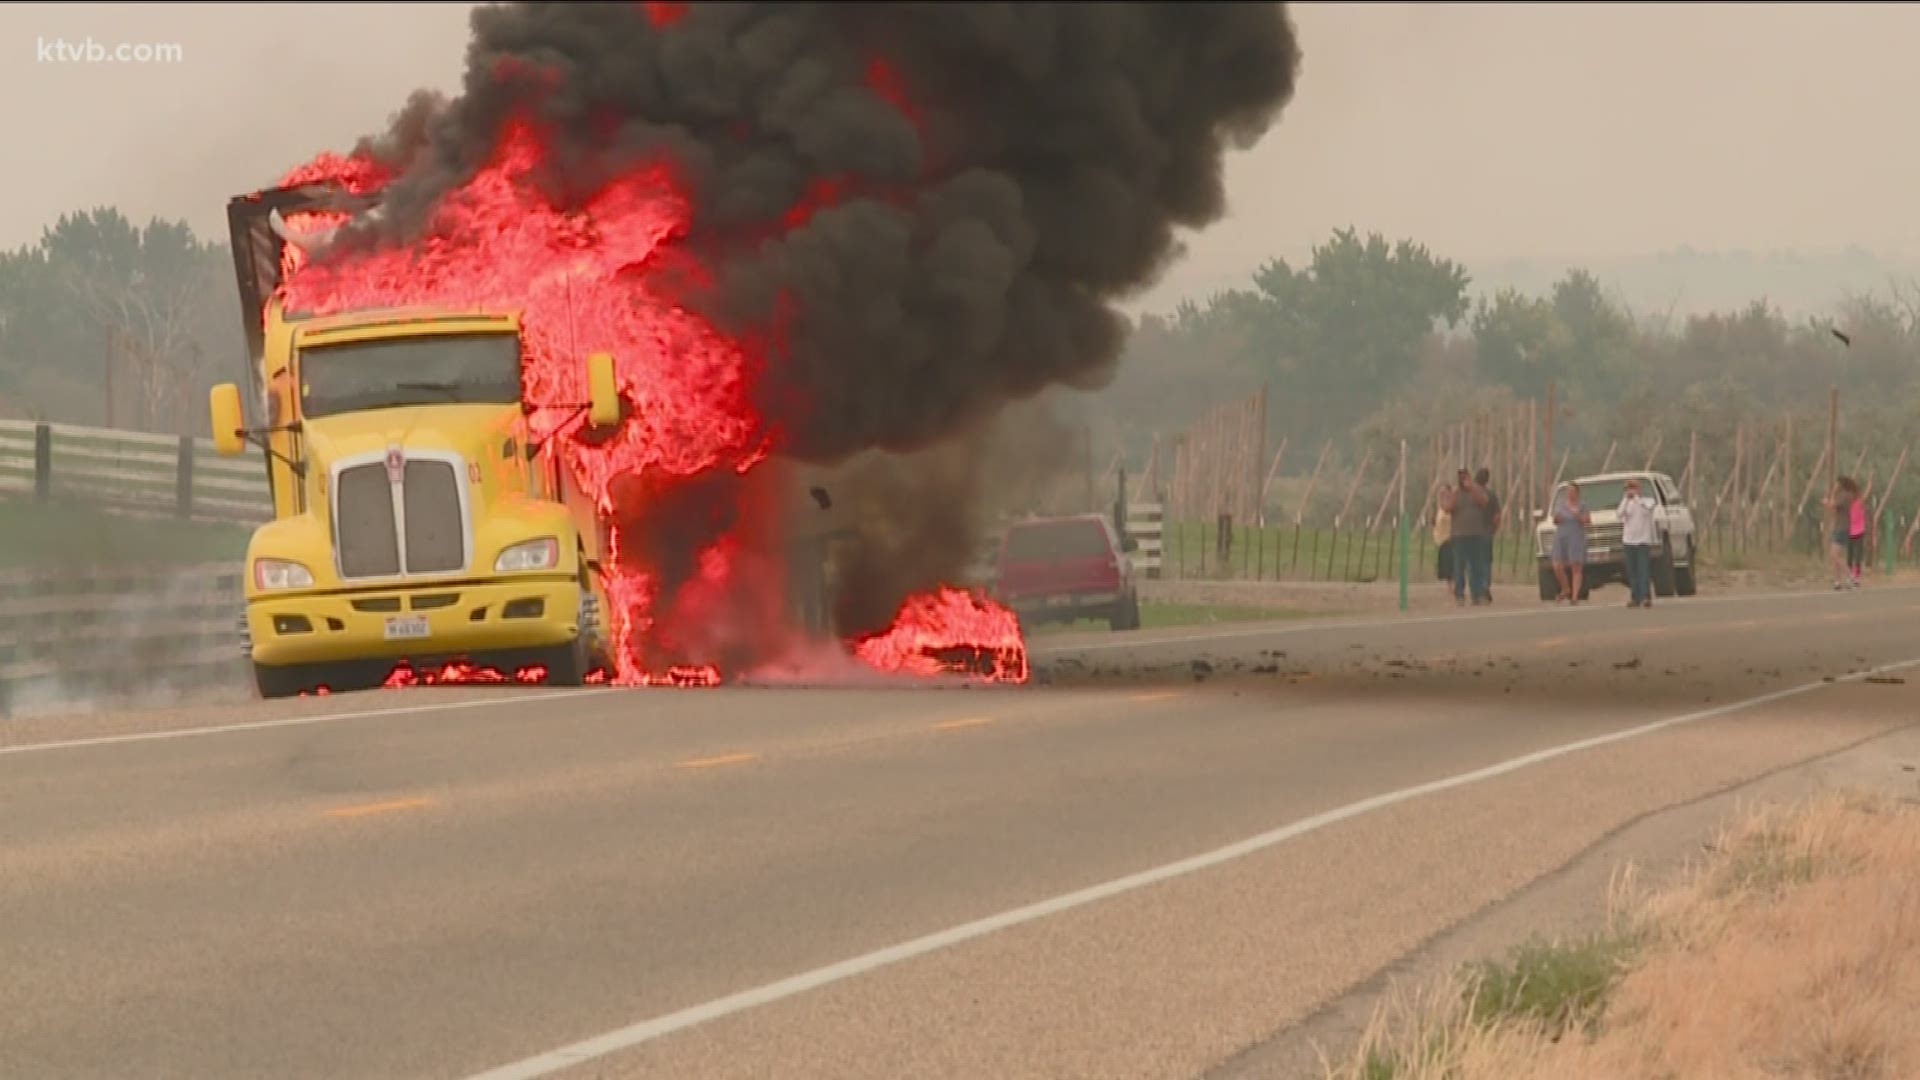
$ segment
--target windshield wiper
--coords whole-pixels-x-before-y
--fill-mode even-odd
[[[396,383],[396,389],[411,391],[440,392],[451,396],[456,396],[462,388],[459,384],[442,381],[434,382],[418,381]]]

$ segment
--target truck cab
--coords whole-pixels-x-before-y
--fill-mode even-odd
[[[1582,505],[1591,513],[1582,589],[1583,595],[1599,585],[1627,582],[1623,530],[1618,511],[1628,479],[1638,480],[1641,491],[1655,500],[1654,518],[1656,537],[1651,573],[1654,595],[1664,597],[1695,595],[1697,542],[1693,515],[1677,483],[1665,473],[1644,470],[1597,474],[1573,479],[1580,489]],[[1535,529],[1540,595],[1543,600],[1553,601],[1559,588],[1549,563],[1555,530],[1549,511],[1538,511]],[[1548,507],[1558,506],[1568,485],[1564,483],[1555,486]]]
[[[595,509],[546,435],[567,417],[537,416],[523,390],[523,340],[516,312],[420,309],[357,311],[318,317],[288,310],[245,269],[280,265],[278,250],[261,253],[261,198],[254,195],[230,205],[255,384],[264,422],[248,428],[241,388],[228,382],[210,393],[214,442],[222,454],[241,454],[250,441],[265,450],[274,518],[253,533],[246,557],[244,635],[258,690],[265,698],[381,685],[397,668],[466,664],[512,681],[570,685],[610,672],[605,592],[600,573],[606,547]],[[617,425],[621,413],[610,355],[586,359],[592,400],[578,406],[592,425]]]

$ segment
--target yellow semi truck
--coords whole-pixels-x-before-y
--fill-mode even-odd
[[[571,686],[608,667],[609,642],[601,569],[606,539],[592,503],[561,462],[536,440],[565,416],[539,418],[522,390],[523,344],[517,312],[418,309],[363,311],[312,317],[285,310],[275,293],[289,236],[285,216],[321,206],[338,192],[317,185],[240,195],[229,203],[229,221],[249,348],[248,395],[234,382],[212,388],[210,402],[214,442],[222,454],[242,454],[249,442],[264,450],[274,516],[250,538],[245,570],[245,647],[262,697],[377,686],[405,661],[417,669],[461,662],[523,680]],[[585,358],[591,400],[577,404],[591,426],[616,425],[622,410],[610,355]],[[259,410],[249,425],[248,400]]]

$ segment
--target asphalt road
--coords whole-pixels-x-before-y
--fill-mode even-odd
[[[498,1077],[565,1076],[850,1078],[1197,1077],[1298,1019],[1436,932],[1533,880],[1632,818],[1911,723],[1917,701],[1903,664],[1920,661],[1920,590],[1671,601],[1648,611],[1523,605],[1455,615],[1038,639],[1029,688],[395,693],[11,725],[0,740],[0,1077]]]

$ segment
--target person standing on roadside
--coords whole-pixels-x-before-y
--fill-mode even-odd
[[[1487,533],[1481,542],[1482,580],[1485,584],[1480,597],[1483,603],[1492,604],[1491,585],[1496,544],[1501,529],[1504,507],[1498,494],[1490,486],[1491,473],[1489,468],[1483,466],[1476,471],[1475,484],[1488,495],[1486,507],[1488,527]]]
[[[1454,563],[1453,593],[1456,604],[1465,605],[1470,595],[1476,605],[1483,603],[1482,597],[1487,590],[1485,565],[1479,557],[1483,541],[1490,544],[1489,493],[1474,482],[1470,471],[1463,467],[1458,471],[1456,487],[1449,508],[1451,514]]]
[[[1851,588],[1858,589],[1861,584],[1861,577],[1867,543],[1869,512],[1866,498],[1858,483],[1849,479],[1850,485],[1848,507],[1849,522],[1847,550],[1847,561]]]
[[[1453,592],[1454,570],[1454,550],[1451,531],[1451,511],[1455,490],[1452,485],[1442,481],[1438,490],[1432,534],[1437,549],[1436,578],[1446,584],[1449,594]]]
[[[1822,503],[1830,515],[1829,543],[1830,561],[1834,576],[1834,591],[1849,589],[1851,556],[1852,510],[1857,483],[1850,477],[1839,477],[1834,489]]]
[[[1654,521],[1655,500],[1641,490],[1638,479],[1629,478],[1626,482],[1622,500],[1618,508],[1619,519],[1622,524],[1622,539],[1631,597],[1627,607],[1652,607],[1651,571],[1652,551],[1657,539],[1657,532]]]
[[[1564,488],[1552,511],[1554,529],[1551,559],[1554,573],[1560,588],[1559,602],[1575,604],[1580,603],[1587,550],[1586,529],[1591,520],[1590,514],[1581,504],[1578,484],[1569,482]]]

